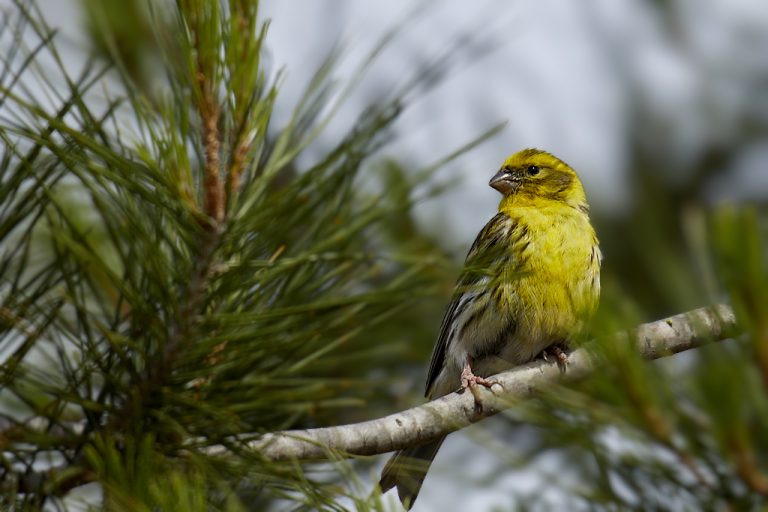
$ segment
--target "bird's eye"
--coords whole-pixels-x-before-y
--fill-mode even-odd
[[[533,165],[527,167],[527,174],[531,176],[533,176],[539,174],[540,170],[541,169],[537,166]]]

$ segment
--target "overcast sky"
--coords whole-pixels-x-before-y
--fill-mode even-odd
[[[640,100],[645,114],[659,130],[655,135],[660,152],[685,163],[713,144],[728,138],[746,110],[761,108],[768,117],[768,99],[757,100],[750,91],[768,75],[768,8],[763,0],[694,0],[670,2],[676,15],[676,31],[683,44],[673,44],[651,2],[610,0],[513,2],[448,0],[431,2],[420,16],[410,14],[414,1],[371,2],[326,0],[309,2],[281,1],[263,2],[265,15],[273,19],[269,41],[274,62],[285,66],[288,74],[283,98],[288,104],[322,56],[336,43],[345,42],[351,49],[344,71],[390,27],[405,27],[382,57],[347,112],[357,112],[373,91],[381,90],[469,36],[490,39],[494,47],[467,62],[458,51],[455,68],[442,85],[415,105],[398,126],[401,136],[389,151],[425,163],[464,143],[498,121],[509,121],[504,132],[466,155],[443,174],[460,184],[441,201],[421,206],[419,215],[432,222],[443,218],[458,247],[465,247],[496,207],[497,195],[486,183],[506,155],[525,147],[542,147],[567,161],[582,175],[593,208],[618,211],[629,197],[626,178],[628,128],[634,123],[631,99]],[[767,194],[768,190],[768,148],[763,144],[752,149],[727,185],[713,190],[714,196]]]

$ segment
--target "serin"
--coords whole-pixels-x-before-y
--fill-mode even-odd
[[[481,230],[470,249],[450,303],[446,309],[432,355],[426,382],[426,398],[435,399],[462,388],[492,384],[486,377],[511,366],[523,364],[550,350],[562,362],[566,359],[561,349],[580,331],[597,306],[600,292],[600,266],[602,258],[596,235],[589,218],[589,208],[580,179],[572,168],[551,154],[535,149],[526,149],[509,157],[488,184],[503,195],[496,214]],[[379,484],[383,493],[396,486],[399,498],[407,510],[413,505],[431,463],[445,438],[399,451],[386,464]]]

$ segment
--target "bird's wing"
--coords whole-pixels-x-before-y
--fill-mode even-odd
[[[463,270],[454,289],[453,299],[449,304],[443,317],[438,337],[433,349],[426,382],[426,389],[425,396],[429,395],[430,390],[445,364],[446,353],[454,327],[454,321],[465,309],[471,305],[478,293],[478,289],[473,289],[482,279],[488,276],[489,272],[493,267],[493,261],[497,259],[500,252],[504,252],[509,241],[508,237],[514,226],[510,218],[505,213],[497,213],[483,228],[474,241],[468,253]]]

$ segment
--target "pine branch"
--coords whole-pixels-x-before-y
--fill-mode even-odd
[[[477,389],[477,401],[472,393],[454,393],[414,408],[378,419],[354,424],[306,430],[287,431],[264,435],[257,440],[246,443],[246,449],[257,451],[264,457],[274,460],[301,459],[327,459],[330,451],[338,451],[353,455],[371,455],[380,454],[427,442],[467,426],[507,408],[515,401],[534,395],[543,386],[561,379],[578,379],[586,376],[598,366],[587,346],[569,353],[567,371],[563,375],[556,364],[544,361],[536,361],[499,374],[492,378],[502,386],[494,386],[493,391]],[[653,360],[697,347],[712,341],[721,341],[738,333],[734,314],[730,306],[721,305],[711,308],[702,308],[651,323],[640,325],[632,334],[622,333],[616,335],[615,342],[630,341],[634,342],[643,358]],[[226,447],[218,445],[209,448],[207,454],[220,455],[227,451]]]

